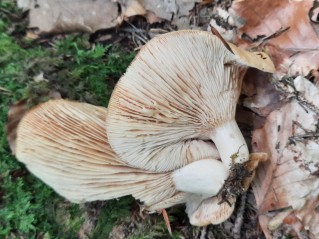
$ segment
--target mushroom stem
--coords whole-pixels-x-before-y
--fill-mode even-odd
[[[201,195],[205,198],[217,195],[224,183],[228,176],[228,168],[221,162],[215,159],[202,159],[189,164],[177,170],[172,173],[172,178],[174,183],[177,190],[184,192],[192,193]]]
[[[219,152],[221,159],[226,166],[230,168],[232,163],[242,163],[248,161],[249,157],[249,153],[247,145],[241,132],[235,120],[231,120],[216,128],[214,130],[211,134],[210,137],[215,144]]]

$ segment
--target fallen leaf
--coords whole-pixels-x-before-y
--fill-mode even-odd
[[[255,47],[262,47],[273,59],[278,71],[291,75],[307,75],[313,69],[319,69],[319,39],[316,30],[318,27],[317,17],[319,12],[317,1],[265,0],[264,1],[252,0],[247,0],[243,1],[235,1],[229,11],[235,20],[238,27],[238,34],[235,42],[241,46],[250,48]]]
[[[266,236],[270,237],[269,225],[274,222],[270,219],[278,214],[279,210],[287,208],[293,208],[293,215],[299,219],[292,225],[295,230],[300,227],[299,221],[306,230],[309,230],[309,234],[310,238],[319,238],[319,231],[315,223],[319,221],[318,205],[319,193],[319,178],[317,174],[319,171],[319,147],[318,114],[307,107],[311,105],[318,107],[319,101],[311,102],[312,98],[307,97],[310,95],[317,95],[319,90],[316,86],[303,77],[299,77],[293,80],[295,90],[299,89],[298,93],[304,96],[304,103],[298,99],[291,100],[283,105],[280,109],[272,111],[268,116],[264,125],[262,128],[254,130],[252,142],[253,151],[258,152],[266,152],[270,155],[270,160],[260,165],[256,172],[256,178],[253,184],[253,187],[257,205],[260,215],[260,223]],[[284,216],[281,223],[284,224],[290,221]],[[269,212],[273,212],[273,215],[269,217]]]
[[[44,78],[44,74],[45,73],[41,72],[39,74],[33,77],[33,79],[35,82],[39,82],[44,81],[49,82],[47,81],[49,80]]]
[[[319,218],[318,208],[319,190],[319,131],[318,127],[319,103],[319,73],[318,23],[319,5],[317,1],[266,0],[262,1],[252,0],[244,1],[234,1],[229,13],[234,21],[233,26],[237,27],[236,43],[242,47],[250,49],[258,49],[267,52],[275,63],[277,73],[273,76],[267,77],[255,73],[247,76],[243,86],[243,93],[248,96],[244,101],[244,106],[252,110],[262,117],[258,119],[254,118],[254,126],[259,125],[253,132],[252,146],[254,152],[267,152],[270,156],[270,160],[260,165],[256,172],[256,178],[253,187],[259,213],[259,222],[267,238],[273,238],[281,227],[293,229],[299,238],[319,238],[318,222]]]
[[[132,0],[130,1],[122,1],[122,10],[124,10],[124,19],[128,19],[130,17],[138,15],[145,15],[147,13],[145,9],[142,5],[138,0]]]

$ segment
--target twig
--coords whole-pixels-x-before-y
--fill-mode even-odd
[[[288,139],[290,142],[295,144],[296,142],[294,141],[304,141],[306,139],[315,139],[313,140],[319,139],[319,131],[318,126],[315,131],[311,131],[306,129],[297,121],[293,121],[292,123],[293,131],[293,136],[290,136]],[[296,126],[301,129],[306,133],[303,134],[295,135],[295,128]]]
[[[272,83],[280,93],[284,95],[289,99],[291,100],[294,99],[303,107],[305,107],[313,111],[314,113],[319,114],[319,108],[316,106],[311,102],[309,102],[301,92],[297,91],[293,82],[294,78],[292,77],[283,77],[280,81],[273,80]]]
[[[215,28],[210,24],[212,34],[218,37],[226,48],[232,53],[234,54],[234,53],[231,48],[227,42]]]
[[[122,32],[126,32],[131,34],[132,39],[135,45],[139,47],[140,46],[146,44],[149,39],[148,33],[146,30],[138,28],[131,23],[127,21],[125,22],[132,28],[125,28],[121,29]]]
[[[5,95],[12,95],[12,91],[9,90],[0,86],[0,93],[4,94]]]
[[[281,35],[286,32],[291,28],[289,27],[285,27],[287,28],[281,28],[274,33],[269,36],[268,36],[263,39],[263,43],[264,42],[271,39],[275,38]]]
[[[201,234],[200,239],[205,239],[205,238],[207,231],[207,227],[206,226],[201,229]]]
[[[169,218],[167,213],[164,207],[162,210],[162,214],[164,218],[165,223],[168,231],[171,236],[172,236],[172,230],[170,224]]]
[[[245,32],[242,37],[247,39],[251,41],[256,43],[256,45],[255,46],[251,48],[251,50],[255,50],[258,49],[267,42],[267,41],[272,39],[278,37],[289,30],[290,28],[291,27],[287,27],[285,28],[281,28],[270,35],[268,36],[263,35],[259,35],[255,38],[253,38],[247,34]]]
[[[243,222],[243,215],[245,210],[247,194],[246,192],[241,195],[240,208],[239,206],[237,217],[235,221],[233,230],[232,231],[233,236],[234,234],[234,239],[240,239],[241,237],[241,229]]]

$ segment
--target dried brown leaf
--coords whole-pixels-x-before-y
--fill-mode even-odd
[[[254,182],[253,187],[258,209],[260,214],[260,223],[266,235],[270,238],[271,233],[268,228],[270,218],[267,213],[271,211],[292,207],[294,215],[299,219],[303,227],[309,230],[311,238],[319,238],[318,229],[314,226],[313,222],[318,222],[319,218],[319,214],[315,210],[318,205],[314,203],[319,196],[319,178],[316,174],[319,166],[319,147],[318,130],[316,126],[318,119],[318,115],[314,112],[308,109],[295,99],[294,101],[285,104],[279,109],[274,111],[269,114],[263,127],[253,132],[253,150],[257,152],[267,152],[270,156],[270,161],[264,163],[260,165],[256,172],[256,179]],[[310,92],[319,93],[318,89],[303,77],[300,84],[307,96]],[[297,223],[292,223],[295,230],[301,226]],[[282,223],[286,223],[290,220],[283,219]]]
[[[237,41],[240,45],[248,47],[255,47],[261,44],[273,59],[278,70],[282,72],[294,75],[299,74],[307,75],[311,69],[318,69],[319,63],[319,53],[318,49],[319,39],[313,26],[317,26],[318,22],[316,21],[319,10],[316,1],[302,1],[280,0],[266,0],[262,1],[254,0],[246,0],[244,1],[235,1],[230,10],[237,20],[237,25],[241,25],[238,32]]]

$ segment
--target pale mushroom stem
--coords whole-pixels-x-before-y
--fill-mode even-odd
[[[235,120],[233,120],[225,123],[219,127],[218,127],[211,133],[210,137],[215,144],[219,152],[221,159],[226,166],[230,168],[232,163],[242,163],[248,161],[249,157],[249,153],[247,145],[241,132]]]

